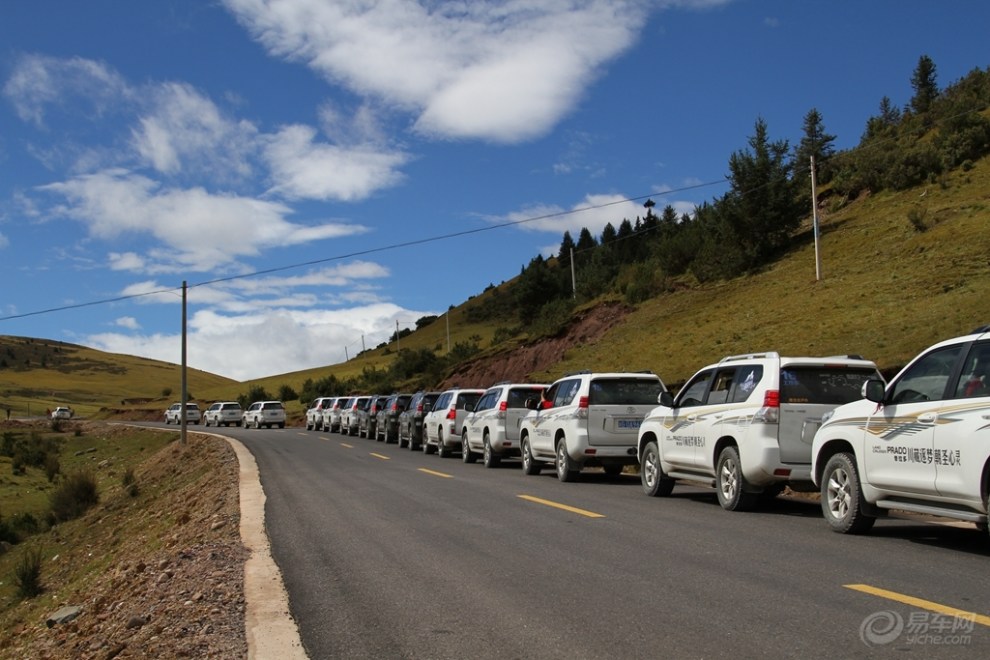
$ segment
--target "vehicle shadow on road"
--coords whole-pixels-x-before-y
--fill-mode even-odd
[[[990,556],[990,535],[972,526],[919,522],[890,518],[886,519],[880,518],[868,535],[874,538],[903,540],[922,545],[956,551],[961,551],[980,556]]]

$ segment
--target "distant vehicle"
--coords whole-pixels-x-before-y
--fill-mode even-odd
[[[164,420],[166,424],[181,424],[182,418],[182,403],[174,403],[165,411]],[[187,423],[198,424],[201,420],[201,413],[197,403],[186,403],[186,413],[185,415]]]
[[[377,436],[377,428],[378,414],[383,406],[387,397],[383,395],[372,395],[367,405],[358,412],[358,425],[357,436],[375,440]]]
[[[241,426],[243,412],[242,408],[238,402],[215,402],[206,409],[203,414],[203,422],[205,426],[228,426],[232,424],[236,426]]]
[[[322,430],[326,432],[338,432],[340,429],[340,422],[343,408],[349,397],[335,397],[328,403],[324,404],[322,424]]]
[[[548,386],[544,384],[499,383],[489,388],[465,418],[462,431],[462,460],[472,464],[480,454],[486,467],[491,468],[496,467],[503,457],[519,456],[519,433],[521,420],[529,411],[526,404],[530,400],[538,401]]]
[[[601,466],[608,475],[619,476],[624,466],[637,464],[636,442],[641,423],[666,388],[659,377],[652,373],[601,373],[581,372],[567,375],[553,383],[545,394],[545,400],[537,404],[521,421],[520,438],[523,472],[528,475],[538,474],[545,463],[555,467],[560,482],[574,481],[585,466]]]
[[[305,426],[306,430],[322,430],[324,423],[324,412],[327,407],[331,406],[336,399],[333,397],[318,397],[311,402],[306,412],[306,421]]]
[[[358,431],[359,417],[360,411],[366,408],[372,398],[368,395],[350,397],[342,410],[340,425],[340,433],[344,435],[356,435]]]
[[[420,451],[423,439],[423,419],[441,393],[437,391],[421,391],[414,394],[405,410],[398,417],[398,443],[401,449],[408,445],[411,451]]]
[[[387,443],[398,442],[399,420],[400,415],[405,411],[412,397],[412,394],[394,394],[387,398],[378,415],[376,440],[383,440]]]
[[[74,411],[69,407],[56,407],[51,413],[51,419],[70,419],[74,416]]]
[[[257,429],[264,427],[270,428],[273,426],[280,428],[285,428],[286,417],[284,407],[281,401],[259,401],[251,404],[243,414],[242,421],[244,427],[249,428],[252,426]]]
[[[886,387],[880,378],[868,380],[863,389],[864,399],[848,403],[827,414],[813,440],[811,475],[820,488],[822,509],[826,523],[836,532],[855,534],[870,531],[876,519],[895,509],[974,523],[987,533],[990,488],[990,325],[975,329],[971,334],[936,343],[914,358]]]
[[[485,392],[483,389],[452,388],[442,393],[432,408],[425,416],[423,422],[423,451],[428,454],[436,452],[442,459],[451,456],[454,450],[461,447],[461,431],[465,417]]]

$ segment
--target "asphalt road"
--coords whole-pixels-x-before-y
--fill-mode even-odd
[[[256,457],[267,498],[266,519],[274,557],[281,569],[304,644],[311,658],[650,658],[885,657],[909,654],[926,657],[990,656],[990,537],[971,526],[896,519],[880,520],[869,537],[850,537],[829,532],[815,503],[780,498],[757,513],[727,513],[720,508],[712,490],[678,486],[670,498],[645,497],[635,476],[610,477],[589,471],[575,484],[560,484],[551,470],[528,478],[513,461],[493,470],[369,440],[298,429],[222,430],[245,444]]]

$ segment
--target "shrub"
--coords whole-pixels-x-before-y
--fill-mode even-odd
[[[928,228],[925,221],[927,213],[924,209],[913,208],[908,211],[907,217],[916,232],[925,232]]]
[[[136,497],[139,493],[139,488],[132,468],[128,468],[123,475],[122,480],[122,484],[127,494],[131,497]]]
[[[14,582],[19,596],[23,598],[32,598],[43,592],[41,581],[42,553],[40,549],[36,548],[24,552],[15,566]]]
[[[92,473],[80,471],[71,474],[63,479],[51,496],[50,505],[51,513],[55,521],[62,522],[78,518],[99,501],[99,497],[96,480]]]
[[[44,466],[45,472],[49,482],[53,482],[57,476],[61,472],[61,468],[58,454],[49,452],[45,457]]]

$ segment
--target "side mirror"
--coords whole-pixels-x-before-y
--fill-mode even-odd
[[[525,400],[524,407],[531,410],[537,410],[539,406],[539,399],[536,397],[530,397]]]
[[[673,396],[670,392],[665,390],[660,393],[658,397],[658,403],[662,406],[669,407],[673,407],[674,400]]]
[[[432,404],[426,403],[427,404],[423,404],[423,410],[424,414],[430,412],[432,409]]]
[[[876,379],[869,379],[863,384],[861,393],[864,398],[876,403],[883,403],[885,394],[885,385],[883,381]]]

